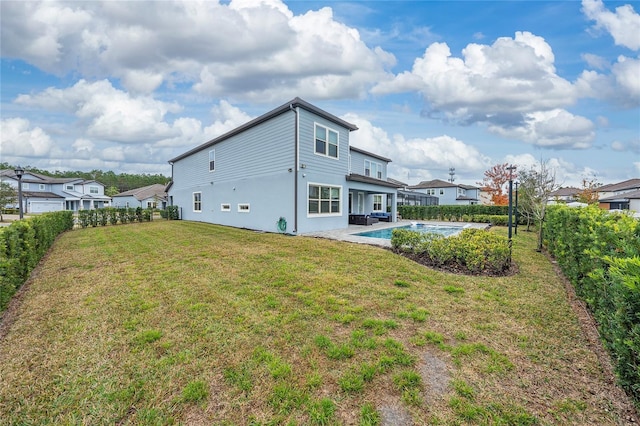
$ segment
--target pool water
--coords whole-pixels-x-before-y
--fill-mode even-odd
[[[393,229],[405,229],[412,230],[424,233],[435,233],[447,236],[455,235],[464,229],[462,226],[447,226],[423,224],[419,223],[415,225],[409,225],[398,227],[389,228],[370,231],[358,233],[353,235],[374,238],[387,239],[390,241]]]

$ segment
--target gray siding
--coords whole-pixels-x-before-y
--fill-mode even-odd
[[[299,179],[298,188],[298,233],[344,228],[348,225],[348,186],[345,178],[348,172],[349,133],[348,129],[303,109],[299,109],[300,118],[299,145],[300,168],[298,174]],[[341,188],[341,211],[339,215],[308,215],[308,193],[310,184],[319,185],[329,185]],[[315,123],[338,132],[338,158],[323,156],[315,153]]]
[[[293,196],[295,160],[294,139],[295,113],[286,112],[274,118],[175,162],[173,166],[173,184],[169,192],[174,204],[181,207],[182,219],[207,222],[231,226],[270,231],[277,231],[276,224],[281,216],[288,221],[287,232],[293,232]],[[193,212],[193,192],[202,192],[202,212]],[[215,171],[209,172],[209,152],[215,149]],[[238,204],[250,204],[250,212],[238,212]],[[221,204],[230,204],[230,211],[221,211]]]
[[[380,164],[382,167],[382,180],[387,180],[387,162],[381,160],[377,158],[355,151],[351,151],[351,173],[361,175],[365,175],[365,160]],[[370,176],[376,178],[376,176]]]
[[[169,191],[169,204],[180,206],[182,219],[274,232],[278,231],[277,224],[281,217],[287,221],[286,233],[303,233],[348,227],[348,204],[350,184],[347,180],[349,155],[349,129],[347,124],[332,120],[324,114],[319,114],[298,106],[295,112],[287,109],[253,125],[241,128],[225,137],[212,141],[213,145],[192,151],[175,158],[173,165],[173,181]],[[308,210],[309,185],[340,187],[341,204],[339,212],[331,214],[310,214]],[[315,123],[338,132],[338,158],[315,154]],[[193,196],[196,192],[201,194],[201,211],[193,211]],[[215,149],[215,171],[209,172],[209,153]],[[383,166],[384,179],[386,177],[386,162],[372,158]],[[248,204],[249,211],[239,211],[240,204]],[[379,189],[376,185],[364,185],[366,190]],[[360,174],[364,174],[364,162]],[[386,189],[387,194],[393,191]]]

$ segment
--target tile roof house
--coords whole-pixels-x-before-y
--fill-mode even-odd
[[[158,208],[162,209],[166,208],[167,197],[166,192],[166,186],[161,184],[155,184],[126,191],[112,196],[112,205],[115,207],[131,207],[154,208]]]
[[[110,204],[110,197],[104,195],[104,185],[94,180],[86,180],[79,178],[54,178],[27,170],[26,169],[22,178],[23,212],[28,213],[41,213],[54,211],[69,210],[73,211],[93,209],[105,207]],[[18,179],[13,170],[5,169],[0,171],[0,179],[17,188],[18,184]]]
[[[612,184],[604,185],[598,188],[598,201],[601,208],[608,210],[632,210],[640,214],[640,179],[630,179],[622,182]]]
[[[438,197],[440,205],[463,205],[478,204],[480,196],[480,188],[474,186],[454,183],[437,179],[429,181],[423,181],[416,185],[408,186],[408,189],[425,193],[432,196]]]
[[[582,190],[578,188],[572,187],[562,187],[550,193],[549,201],[560,203],[566,203],[575,201],[577,196]]]
[[[295,98],[231,131],[192,149],[170,160],[172,167],[172,180],[167,189],[170,205],[179,206],[182,219],[206,222],[258,230],[296,234],[334,229],[347,228],[351,216],[385,212],[389,204],[391,220],[396,221],[397,184],[387,181],[387,166],[391,159],[351,146],[348,137],[357,127],[299,98]]]

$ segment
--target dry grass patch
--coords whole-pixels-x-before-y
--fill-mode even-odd
[[[0,343],[0,416],[10,424],[372,424],[394,416],[411,418],[415,424],[623,424],[623,409],[584,338],[578,321],[567,301],[564,288],[546,258],[534,250],[535,236],[523,232],[513,241],[519,273],[509,277],[468,277],[433,271],[380,248],[325,240],[260,233],[191,222],[159,222],[78,230],[62,235],[30,284],[11,327]]]

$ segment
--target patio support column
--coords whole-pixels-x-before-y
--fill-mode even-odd
[[[396,191],[392,193],[391,194],[391,214],[392,220],[393,222],[397,222],[397,191]]]

